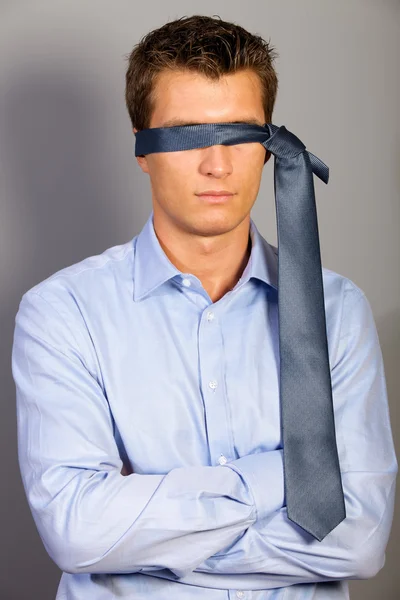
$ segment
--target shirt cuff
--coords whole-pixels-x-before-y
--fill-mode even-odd
[[[221,466],[230,468],[237,472],[244,480],[248,486],[253,496],[257,514],[257,520],[265,518],[281,508],[285,505],[284,482],[283,453],[283,449],[248,455],[232,461]]]

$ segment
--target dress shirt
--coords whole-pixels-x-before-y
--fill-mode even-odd
[[[237,286],[213,303],[196,275],[181,272],[171,263],[158,242],[151,213],[145,225],[136,237],[56,272],[23,294],[16,317],[11,367],[16,386],[20,469],[30,508],[46,550],[62,571],[56,600],[168,599],[249,600],[348,599],[348,580],[372,577],[382,568],[392,521],[397,467],[390,424],[383,360],[371,308],[364,292],[349,279],[323,267],[324,296],[337,437],[347,516],[321,543],[287,518],[284,490],[279,394],[279,355],[277,287],[277,248],[263,239],[251,218],[251,255]]]

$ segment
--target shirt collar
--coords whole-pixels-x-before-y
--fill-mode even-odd
[[[189,277],[190,273],[184,274],[173,265],[162,248],[155,233],[153,221],[153,209],[148,219],[141,231],[136,238],[133,269],[134,281],[134,302],[139,301],[146,295],[151,293],[168,280],[173,279],[181,283],[183,277]],[[259,232],[253,220],[250,217],[250,232],[252,243],[250,258],[240,280],[242,286],[251,278],[258,279],[277,290],[277,248],[266,241]],[[198,279],[192,275],[191,277],[201,285]]]

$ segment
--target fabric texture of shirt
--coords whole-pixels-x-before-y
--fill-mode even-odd
[[[263,239],[251,218],[251,256],[237,286],[213,303],[196,275],[180,272],[168,259],[155,235],[152,211],[142,231],[131,240],[56,272],[23,294],[16,316],[11,368],[16,386],[19,460],[24,487],[38,531],[51,558],[63,570],[56,600],[169,599],[248,600],[349,599],[348,580],[372,577],[382,568],[393,515],[397,465],[390,423],[383,360],[371,307],[363,291],[349,279],[323,267],[323,282],[336,431],[347,517],[320,543],[286,517],[279,395],[279,356],[277,282],[277,248]]]

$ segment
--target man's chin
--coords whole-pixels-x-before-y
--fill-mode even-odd
[[[223,211],[216,211],[212,214],[205,215],[204,214],[193,216],[188,215],[184,220],[189,231],[196,235],[211,236],[222,235],[231,232],[242,223],[244,217],[242,218],[236,214],[223,213]]]

